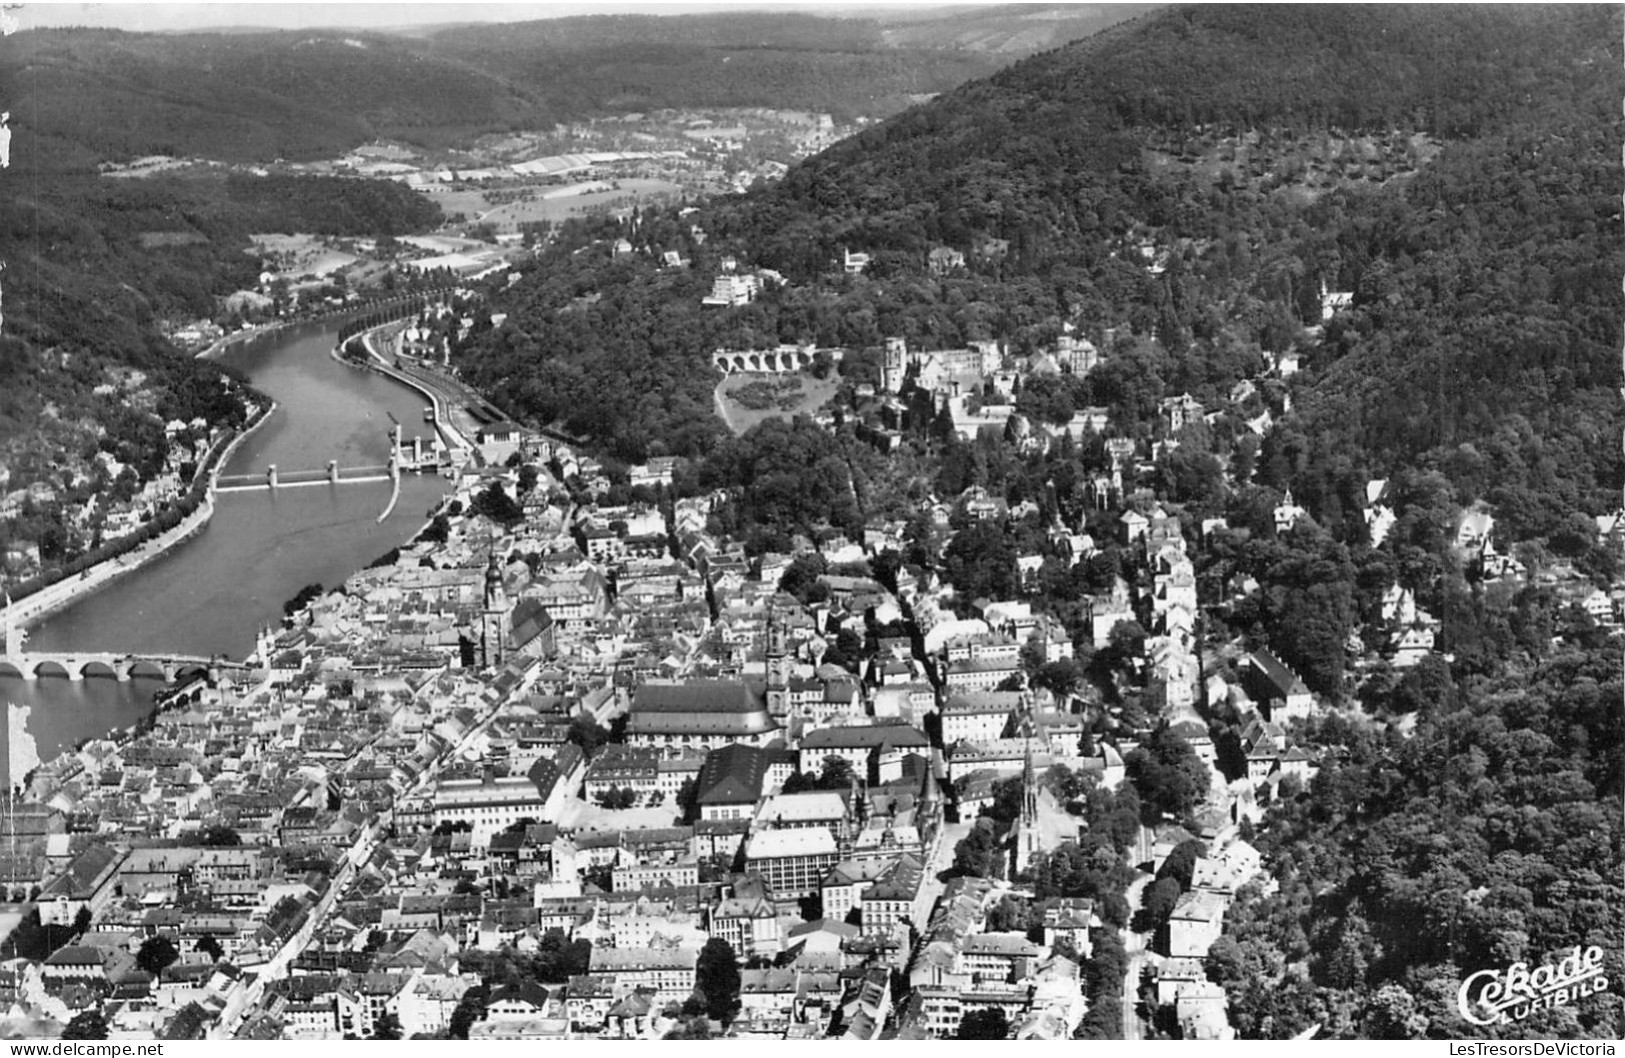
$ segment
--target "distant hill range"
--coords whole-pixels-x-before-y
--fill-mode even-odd
[[[839,18],[787,13],[595,16],[519,23],[466,25],[397,34],[341,30],[257,32],[133,33],[101,29],[45,29],[17,33],[0,41],[0,95],[11,107],[14,126],[33,148],[19,151],[16,163],[52,172],[152,154],[205,156],[230,161],[304,160],[337,154],[377,137],[397,138],[436,149],[485,133],[667,107],[764,106],[881,117],[903,110],[912,100],[981,77],[1022,56],[1137,14],[1145,7],[1095,5],[1051,7],[942,10],[885,18]]]
[[[868,12],[881,25],[884,38],[894,46],[912,48],[954,48],[1017,59],[1093,35],[1111,26],[1169,5],[1163,4],[1031,4],[962,9],[910,9]]]

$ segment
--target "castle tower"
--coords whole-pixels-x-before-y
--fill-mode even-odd
[[[274,637],[269,627],[262,627],[258,632],[256,638],[256,656],[261,675],[269,677],[274,649]]]
[[[502,664],[505,656],[508,607],[502,573],[494,550],[492,548],[486,573],[481,625],[481,668]]]
[[[768,714],[781,720],[790,710],[789,689],[791,666],[787,643],[787,637],[783,622],[776,619],[775,611],[771,607],[768,613],[766,662],[767,678],[766,701]]]
[[[1120,500],[1124,491],[1123,468],[1134,455],[1134,442],[1127,438],[1109,438],[1105,444],[1111,463],[1111,482],[1113,491]]]
[[[907,349],[905,339],[893,337],[886,339],[886,343],[882,366],[882,389],[890,393],[897,393],[901,391],[907,368]]]

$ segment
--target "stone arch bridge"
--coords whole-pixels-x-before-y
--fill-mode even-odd
[[[0,658],[0,677],[32,679],[57,677],[76,681],[88,678],[107,678],[125,681],[136,678],[160,679],[169,682],[197,673],[213,675],[224,669],[245,670],[246,666],[213,658],[194,656],[144,656],[109,654],[29,653]]]

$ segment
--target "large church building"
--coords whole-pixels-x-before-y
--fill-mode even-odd
[[[630,745],[674,751],[691,747],[708,749],[734,743],[764,746],[780,733],[779,726],[768,713],[765,690],[761,685],[733,680],[691,680],[681,683],[646,682],[636,689],[631,705],[627,736]]]

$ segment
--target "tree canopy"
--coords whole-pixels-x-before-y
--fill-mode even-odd
[[[136,958],[137,967],[159,978],[170,965],[179,960],[180,954],[174,942],[168,935],[159,933],[145,939],[138,950]]]
[[[77,1013],[65,1026],[62,1037],[63,1040],[104,1040],[108,1038],[109,1030],[106,1021],[98,1010],[90,1009]]]
[[[963,1016],[956,1033],[956,1038],[962,1040],[996,1040],[1001,1041],[1009,1039],[1010,1027],[1007,1017],[1002,1009],[996,1007],[986,1009],[970,1011]]]
[[[712,1019],[728,1024],[736,1017],[740,1007],[741,978],[737,957],[731,945],[723,938],[713,937],[701,948],[696,965],[696,992],[703,997],[705,1013]]]

